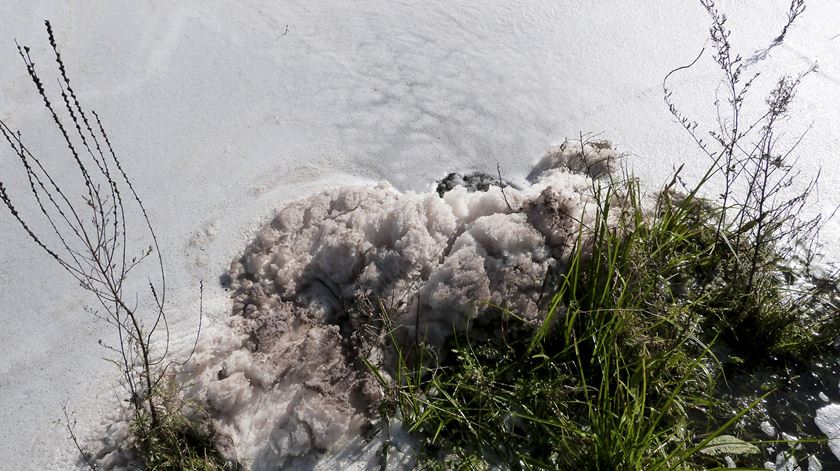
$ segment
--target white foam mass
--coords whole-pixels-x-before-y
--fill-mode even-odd
[[[817,410],[816,416],[814,420],[817,426],[828,439],[828,445],[834,455],[840,460],[840,404],[831,404]]]
[[[776,437],[776,430],[774,426],[768,421],[762,421],[760,424],[760,430],[768,436],[772,438]]]
[[[233,262],[228,274],[234,294],[231,321],[199,345],[192,362],[178,372],[180,383],[192,385],[188,395],[203,400],[221,436],[228,437],[224,452],[253,470],[305,467],[309,469],[372,469],[381,466],[384,438],[374,425],[382,392],[361,359],[382,365],[382,343],[373,331],[372,306],[383,306],[403,339],[420,338],[432,345],[440,345],[454,329],[463,331],[469,323],[488,324],[498,321],[499,307],[510,310],[532,325],[539,321],[544,284],[550,269],[566,262],[580,221],[594,216],[593,179],[606,174],[617,155],[606,143],[580,145],[569,142],[549,150],[530,176],[530,184],[521,189],[492,187],[487,192],[472,192],[460,185],[445,194],[399,192],[386,183],[338,188],[286,205],[260,231],[241,257]],[[393,440],[387,470],[411,465],[409,440]],[[389,435],[394,438],[401,433],[395,425]]]

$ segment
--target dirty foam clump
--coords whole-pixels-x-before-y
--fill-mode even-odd
[[[458,184],[444,193],[401,193],[386,183],[339,188],[291,203],[279,210],[230,268],[228,275],[234,293],[231,322],[199,347],[191,364],[181,370],[181,380],[193,384],[192,396],[205,399],[220,435],[231,438],[225,453],[254,470],[302,467],[358,469],[379,468],[383,455],[388,455],[389,465],[410,466],[407,448],[398,446],[381,455],[382,434],[374,425],[381,396],[380,387],[361,360],[382,364],[381,319],[381,305],[403,339],[421,338],[435,348],[456,330],[463,331],[469,323],[492,327],[500,315],[500,307],[516,313],[532,325],[539,323],[544,282],[552,267],[562,267],[568,257],[580,219],[595,213],[591,197],[592,179],[605,175],[618,155],[605,143],[580,145],[568,142],[550,150],[529,176],[530,184],[520,189],[490,185],[484,192],[473,192]]]

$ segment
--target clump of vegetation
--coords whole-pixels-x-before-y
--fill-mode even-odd
[[[210,417],[197,402],[184,400],[180,394],[180,388],[174,379],[167,379],[156,393],[159,398],[159,420],[157,425],[152,426],[150,414],[141,416],[132,423],[136,442],[137,453],[147,470],[176,470],[207,471],[238,470],[240,466],[225,459],[217,449],[218,436],[212,427]]]
[[[53,102],[31,56],[29,47],[17,46],[29,76],[65,145],[67,154],[78,171],[78,180],[57,174],[23,142],[22,134],[0,120],[0,132],[26,173],[29,192],[37,208],[32,216],[19,211],[4,183],[0,181],[0,200],[32,241],[42,249],[86,291],[93,295],[98,307],[90,312],[114,327],[118,341],[115,346],[100,342],[113,355],[112,362],[119,367],[130,405],[134,450],[146,468],[163,470],[200,469],[227,469],[228,465],[213,448],[213,433],[194,407],[190,413],[168,380],[167,370],[188,360],[192,353],[179,360],[171,358],[166,307],[166,275],[157,237],[145,207],[123,166],[96,112],[85,110],[72,87],[49,21],[46,28],[59,73],[60,103]],[[156,265],[151,273],[142,273],[148,280],[147,289],[141,289],[132,276],[147,260]],[[98,467],[82,449],[65,410],[71,436],[91,470]],[[140,227],[132,227],[135,221],[140,221]],[[82,199],[74,194],[81,189]],[[146,243],[134,243],[143,238]]]
[[[711,161],[707,172],[696,185],[686,186],[679,172],[649,203],[634,179],[628,176],[597,182],[591,191],[598,203],[594,223],[580,226],[572,258],[556,279],[555,294],[545,307],[544,320],[537,330],[512,329],[504,335],[455,333],[441,350],[417,342],[407,345],[388,322],[390,315],[380,304],[376,314],[382,320],[395,365],[385,374],[382,365],[369,365],[387,394],[382,415],[399,418],[422,439],[428,468],[580,469],[607,470],[700,469],[736,464],[761,466],[756,447],[732,435],[723,435],[774,391],[740,391],[749,399],[734,411],[725,398],[730,392],[724,378],[731,368],[771,370],[776,378],[792,378],[800,367],[820,354],[837,351],[837,274],[815,277],[810,273],[821,219],[800,216],[817,179],[791,195],[798,174],[793,156],[797,143],[781,150],[778,132],[802,79],[814,69],[779,79],[765,99],[765,112],[749,122],[743,110],[754,80],[730,43],[726,20],[711,0],[701,1],[712,21],[710,33],[727,98],[718,102],[718,126],[706,135],[698,131],[698,123],[680,112],[665,81],[665,99],[669,109]],[[781,37],[804,10],[803,2],[794,0]],[[703,198],[715,179],[723,180],[721,200]],[[517,322],[517,314],[499,309],[507,321]],[[731,352],[721,361],[714,351]]]
[[[619,194],[617,182],[596,191],[599,206],[594,225],[580,230],[573,256],[547,308],[543,324],[530,336],[493,338],[480,344],[472,344],[470,332],[453,336],[435,361],[408,361],[436,354],[420,345],[420,351],[407,351],[392,337],[397,365],[393,383],[379,375],[393,407],[385,413],[397,415],[427,438],[428,452],[437,460],[442,452],[461,464],[480,462],[506,465],[512,469],[673,469],[683,467],[714,435],[687,446],[695,437],[689,426],[691,412],[699,413],[714,402],[712,395],[716,368],[708,344],[700,337],[698,305],[702,300],[679,295],[674,279],[689,266],[704,262],[694,259],[699,239],[713,239],[714,226],[696,225],[697,212],[706,207],[691,195],[674,202],[665,191],[652,215],[643,210],[638,184],[626,179]]]

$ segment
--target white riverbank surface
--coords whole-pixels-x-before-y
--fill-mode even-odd
[[[497,161],[507,178],[520,182],[548,146],[583,133],[599,133],[630,154],[629,166],[648,183],[660,183],[683,161],[689,174],[707,166],[662,102],[661,81],[669,70],[692,61],[704,44],[709,19],[695,2],[548,1],[513,7],[505,2],[299,2],[46,2],[2,0],[0,10],[0,118],[23,132],[35,151],[45,156],[59,143],[14,47],[14,39],[31,46],[33,57],[48,78],[51,58],[41,20],[50,18],[80,100],[99,112],[159,231],[168,270],[175,333],[194,329],[198,279],[206,279],[209,322],[225,320],[232,306],[216,280],[281,204],[341,184],[386,180],[397,189],[424,191],[449,171],[494,170]],[[110,336],[110,328],[82,311],[90,300],[29,241],[6,213],[0,218],[0,469],[65,469],[75,456],[64,430],[52,422],[61,415],[60,401],[68,398],[83,430],[94,430],[110,408],[116,373],[104,360],[96,340]],[[798,150],[805,175],[824,167],[816,211],[831,211],[840,201],[840,165],[834,156],[840,140],[840,5],[834,0],[814,0],[783,42],[754,66],[765,74],[755,87],[762,93],[778,73],[798,73],[817,61],[821,69],[803,83],[787,126],[791,138],[811,128]],[[747,56],[770,44],[784,20],[786,1],[721,2],[729,16],[735,44]],[[708,55],[695,68],[672,78],[675,97],[685,111],[709,118],[717,79]],[[23,190],[24,178],[11,154],[0,152],[0,175],[12,192]],[[828,224],[824,238],[830,253],[837,254],[837,220]],[[69,168],[70,161],[55,161],[53,169]]]

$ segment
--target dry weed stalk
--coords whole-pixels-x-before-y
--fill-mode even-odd
[[[28,47],[18,45],[17,49],[26,67],[28,74],[65,145],[65,154],[77,172],[76,180],[53,170],[25,144],[21,133],[0,120],[0,132],[25,172],[30,195],[37,207],[33,215],[22,215],[0,176],[0,199],[31,240],[41,248],[85,290],[94,296],[98,307],[88,310],[115,328],[118,340],[116,347],[99,342],[117,356],[112,361],[119,366],[133,412],[135,424],[144,424],[148,428],[137,435],[141,441],[161,424],[162,406],[159,393],[168,368],[178,362],[171,359],[169,333],[166,309],[166,274],[157,236],[147,211],[111,142],[97,113],[82,106],[69,78],[49,21],[44,21],[59,73],[60,100],[53,101],[42,80]],[[148,290],[133,290],[130,285],[133,271],[147,259],[154,264],[156,274],[146,282]],[[132,241],[145,232],[145,248],[138,255],[130,255]],[[74,192],[76,188],[83,188],[81,202]],[[132,226],[132,220],[143,220],[140,226]],[[45,233],[38,233],[41,226],[48,227]],[[199,314],[199,332],[201,327],[201,308]],[[152,348],[162,342],[162,348]],[[79,443],[70,433],[78,448]]]

